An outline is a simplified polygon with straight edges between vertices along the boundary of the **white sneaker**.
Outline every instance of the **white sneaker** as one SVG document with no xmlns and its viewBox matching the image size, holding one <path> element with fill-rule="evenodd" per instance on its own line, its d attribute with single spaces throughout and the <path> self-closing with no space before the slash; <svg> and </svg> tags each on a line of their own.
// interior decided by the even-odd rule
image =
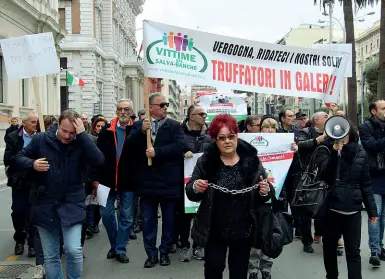
<svg viewBox="0 0 385 279">
<path fill-rule="evenodd" d="M 43 266 L 41 265 L 37 265 L 35 268 L 35 273 L 34 271 L 33 279 L 43 279 L 45 274 L 45 270 Z"/>
</svg>

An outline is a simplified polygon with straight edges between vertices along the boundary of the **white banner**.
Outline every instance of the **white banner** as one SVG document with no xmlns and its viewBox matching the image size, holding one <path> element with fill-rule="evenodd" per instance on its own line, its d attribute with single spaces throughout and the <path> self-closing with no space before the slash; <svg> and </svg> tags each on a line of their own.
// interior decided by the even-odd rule
<svg viewBox="0 0 385 279">
<path fill-rule="evenodd" d="M 312 48 L 315 49 L 319 49 L 329 51 L 341 52 L 348 53 L 349 55 L 347 66 L 345 70 L 344 77 L 352 77 L 352 44 L 313 44 Z"/>
<path fill-rule="evenodd" d="M 226 94 L 206 92 L 196 93 L 199 98 L 199 105 L 204 109 L 207 114 L 206 122 L 211 122 L 217 114 L 231 114 L 231 116 L 238 120 L 242 120 L 246 119 L 247 115 L 247 106 L 245 100 L 243 96 L 238 94 Z"/>
<path fill-rule="evenodd" d="M 283 45 L 258 42 L 228 37 L 162 24 L 146 20 L 143 24 L 144 28 L 144 36 L 143 43 L 145 56 L 144 63 L 145 76 L 150 77 L 172 79 L 188 83 L 215 86 L 224 88 L 280 95 L 321 99 L 330 102 L 336 102 L 343 79 L 349 55 L 345 53 L 285 46 Z"/>
<path fill-rule="evenodd" d="M 258 151 L 258 156 L 261 161 L 266 172 L 267 180 L 274 186 L 276 193 L 276 198 L 278 198 L 284 185 L 285 180 L 293 159 L 294 153 L 291 149 L 291 144 L 294 140 L 294 134 L 290 133 L 239 133 L 238 137 L 246 141 L 255 147 Z M 187 184 L 190 179 L 197 160 L 203 153 L 194 154 L 194 157 L 190 159 L 185 159 L 184 170 L 185 184 Z M 185 213 L 196 213 L 199 206 L 199 203 L 192 202 L 188 200 L 185 193 Z"/>
<path fill-rule="evenodd" d="M 52 33 L 42 33 L 0 40 L 0 41 L 8 78 L 12 80 L 35 77 L 51 74 L 59 74 L 60 70 L 59 59 L 56 52 L 55 43 Z"/>
<path fill-rule="evenodd" d="M 191 158 L 184 159 L 184 179 L 185 187 L 191 178 L 194 169 L 198 159 L 203 153 L 197 153 L 192 155 L 194 156 Z M 187 197 L 186 195 L 186 191 L 184 191 L 185 209 L 185 213 L 196 213 L 200 203 L 190 201 Z"/>
</svg>

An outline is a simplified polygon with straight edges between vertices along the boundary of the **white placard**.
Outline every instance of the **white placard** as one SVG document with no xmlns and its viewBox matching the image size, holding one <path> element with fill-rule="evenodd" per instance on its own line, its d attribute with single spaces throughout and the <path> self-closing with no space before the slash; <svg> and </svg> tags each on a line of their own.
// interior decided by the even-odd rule
<svg viewBox="0 0 385 279">
<path fill-rule="evenodd" d="M 348 64 L 347 64 L 345 72 L 344 77 L 352 77 L 352 45 L 350 44 L 313 44 L 312 48 L 314 49 L 318 49 L 332 51 L 340 52 L 349 53 L 349 57 Z"/>
<path fill-rule="evenodd" d="M 234 89 L 252 92 L 321 99 L 330 102 L 337 102 L 349 54 L 347 53 L 296 47 L 259 42 L 223 36 L 198 31 L 154 22 L 145 20 L 143 24 L 144 28 L 144 72 L 146 77 L 166 78 L 188 83 L 214 86 L 231 90 Z"/>
<path fill-rule="evenodd" d="M 59 59 L 57 55 L 53 36 L 51 32 L 48 33 L 43 33 L 0 40 L 3 55 L 8 77 L 11 80 L 36 77 L 52 74 L 60 74 L 60 68 Z"/>
</svg>

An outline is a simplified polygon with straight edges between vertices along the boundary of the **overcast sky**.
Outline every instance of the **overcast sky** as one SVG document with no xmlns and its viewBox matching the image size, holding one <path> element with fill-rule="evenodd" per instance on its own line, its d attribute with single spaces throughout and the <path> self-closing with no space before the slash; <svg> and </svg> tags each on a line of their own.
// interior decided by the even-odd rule
<svg viewBox="0 0 385 279">
<path fill-rule="evenodd" d="M 323 16 L 319 5 L 313 6 L 313 0 L 240 0 L 233 1 L 227 0 L 145 0 L 145 4 L 143 7 L 143 12 L 137 19 L 137 29 L 141 28 L 143 19 L 153 20 L 158 22 L 192 29 L 229 36 L 264 42 L 269 42 L 273 43 L 286 35 L 291 29 L 296 27 L 303 23 L 308 24 L 316 24 L 319 19 L 329 20 Z M 356 17 L 360 17 L 371 11 L 377 12 L 370 16 L 365 16 L 365 22 L 356 22 L 356 28 L 363 29 L 370 27 L 374 22 L 380 18 L 380 5 L 357 11 Z M 334 10 L 334 16 L 343 23 L 343 14 L 341 4 L 336 4 Z M 142 30 L 137 30 L 138 45 L 142 40 Z M 340 29 L 340 26 L 336 23 L 335 28 Z"/>
<path fill-rule="evenodd" d="M 328 21 L 328 17 L 322 16 L 323 9 L 320 9 L 320 5 L 315 6 L 313 0 L 238 0 L 234 1 L 228 0 L 145 0 L 145 4 L 143 7 L 143 13 L 137 17 L 137 29 L 142 28 L 142 21 L 146 19 L 166 24 L 178 26 L 186 28 L 228 36 L 263 42 L 274 43 L 283 37 L 289 32 L 291 28 L 295 28 L 302 24 L 318 24 L 319 19 L 327 21 L 324 25 L 329 25 Z M 380 20 L 380 5 L 359 10 L 355 15 L 357 19 L 365 15 L 365 21 L 363 22 L 355 21 L 355 27 L 359 29 L 365 29 L 371 27 L 375 21 Z M 344 25 L 342 7 L 337 0 L 333 14 Z M 142 41 L 142 34 L 143 30 L 137 30 L 138 51 Z M 334 23 L 334 28 L 339 29 L 341 28 L 338 23 Z M 374 15 L 366 16 L 367 13 L 375 11 Z"/>
</svg>

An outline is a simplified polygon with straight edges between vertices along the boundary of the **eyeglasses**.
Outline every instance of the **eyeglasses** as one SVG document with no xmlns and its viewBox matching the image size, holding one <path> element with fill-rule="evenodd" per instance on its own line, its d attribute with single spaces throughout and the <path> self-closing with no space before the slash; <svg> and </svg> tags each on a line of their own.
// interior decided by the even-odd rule
<svg viewBox="0 0 385 279">
<path fill-rule="evenodd" d="M 202 117 L 202 118 L 206 118 L 207 116 L 207 114 L 202 112 L 203 113 L 193 114 L 191 115 L 198 115 Z"/>
<path fill-rule="evenodd" d="M 149 104 L 151 105 L 155 105 L 161 107 L 159 108 L 164 108 L 165 106 L 169 107 L 169 103 L 163 102 L 159 104 Z"/>
<path fill-rule="evenodd" d="M 220 135 L 216 138 L 220 141 L 224 141 L 223 142 L 227 140 L 228 139 L 230 141 L 232 141 L 236 139 L 237 135 L 235 134 L 229 134 L 228 136 L 222 135 Z"/>
<path fill-rule="evenodd" d="M 249 126 L 251 126 L 254 127 L 252 126 L 259 127 L 262 125 L 258 124 L 253 124 Z"/>
<path fill-rule="evenodd" d="M 121 112 L 125 111 L 130 112 L 132 111 L 132 109 L 128 107 L 119 107 L 118 106 L 117 111 Z"/>
</svg>

